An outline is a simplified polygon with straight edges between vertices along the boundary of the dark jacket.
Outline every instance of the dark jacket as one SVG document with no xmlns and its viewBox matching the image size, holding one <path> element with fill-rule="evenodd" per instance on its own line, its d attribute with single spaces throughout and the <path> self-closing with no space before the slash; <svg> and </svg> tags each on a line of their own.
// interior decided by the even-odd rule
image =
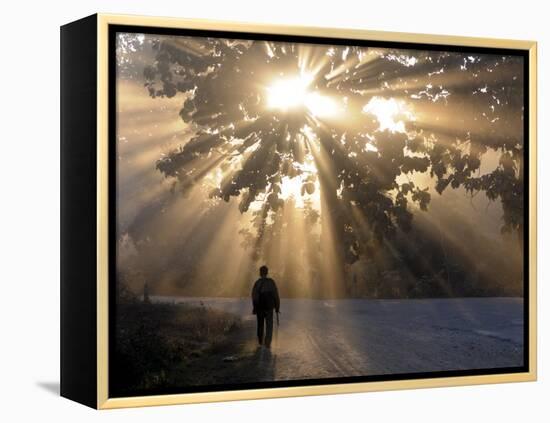
<svg viewBox="0 0 550 423">
<path fill-rule="evenodd" d="M 253 313 L 255 314 L 259 311 L 271 311 L 274 309 L 279 313 L 280 304 L 280 300 L 277 287 L 274 280 L 266 277 L 267 278 L 261 278 L 256 281 L 252 290 Z"/>
</svg>

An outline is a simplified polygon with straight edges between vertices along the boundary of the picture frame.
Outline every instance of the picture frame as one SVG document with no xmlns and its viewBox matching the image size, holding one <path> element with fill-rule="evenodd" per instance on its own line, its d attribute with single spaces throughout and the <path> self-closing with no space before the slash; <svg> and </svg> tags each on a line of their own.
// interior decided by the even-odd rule
<svg viewBox="0 0 550 423">
<path fill-rule="evenodd" d="M 536 343 L 537 165 L 536 145 L 537 77 L 537 42 L 481 38 L 342 29 L 265 25 L 186 19 L 97 14 L 61 26 L 61 396 L 98 409 L 313 395 L 529 381 L 536 380 L 537 347 Z M 160 388 L 135 389 L 133 394 L 118 394 L 113 381 L 116 377 L 117 349 L 119 326 L 115 326 L 119 282 L 121 204 L 127 197 L 116 196 L 121 188 L 120 129 L 124 121 L 132 130 L 132 120 L 123 121 L 124 107 L 119 101 L 129 92 L 117 85 L 122 75 L 118 34 L 140 34 L 141 38 L 156 37 L 150 44 L 159 46 L 158 37 L 187 37 L 186 49 L 198 48 L 193 39 L 229 40 L 223 45 L 234 46 L 233 40 L 243 40 L 245 46 L 266 41 L 276 45 L 296 46 L 296 50 L 313 45 L 371 49 L 400 68 L 390 81 L 396 89 L 423 52 L 439 52 L 442 61 L 455 54 L 451 60 L 465 59 L 464 66 L 477 63 L 477 56 L 495 58 L 488 72 L 508 66 L 495 80 L 504 87 L 512 86 L 521 93 L 522 106 L 506 115 L 522 141 L 519 150 L 521 203 L 514 210 L 520 209 L 521 225 L 521 265 L 522 285 L 515 295 L 502 287 L 484 295 L 473 289 L 471 297 L 521 297 L 519 323 L 515 323 L 520 342 L 513 347 L 521 361 L 521 365 L 504 365 L 464 368 L 464 364 L 428 372 L 420 365 L 417 370 L 394 371 L 344 376 L 346 369 L 334 376 L 288 378 L 182 386 L 163 381 Z M 301 86 L 294 84 L 273 95 L 272 106 L 285 113 L 298 102 L 301 112 L 319 118 L 333 104 L 315 92 L 305 93 L 296 101 Z M 321 290 L 308 296 L 301 291 L 293 296 L 320 299 L 329 309 L 337 298 L 370 299 L 380 305 L 386 299 L 396 304 L 403 298 L 417 298 L 412 286 L 406 295 L 401 287 L 385 294 L 349 290 L 332 296 Z M 172 79 L 186 71 L 180 60 L 170 56 L 182 69 L 167 78 L 160 66 L 153 69 L 143 91 L 145 97 L 174 97 L 167 91 L 178 84 Z M 401 95 L 423 97 L 436 104 L 435 96 L 445 97 L 449 93 L 442 84 L 437 93 L 413 89 L 414 83 L 401 87 Z M 504 335 L 481 327 L 446 328 L 445 333 L 462 330 L 496 340 Z M 390 116 L 386 131 L 407 134 L 405 124 L 396 117 L 410 112 L 401 109 Z M 136 296 L 143 302 L 150 302 L 148 282 Z M 382 128 L 384 116 L 371 109 L 372 121 Z M 395 51 L 415 51 L 417 55 L 388 58 Z M 150 166 L 157 173 L 162 156 L 155 156 Z M 328 119 L 323 124 L 330 133 L 337 126 Z M 282 294 L 281 317 L 285 323 L 285 298 Z M 457 82 L 450 77 L 445 81 L 457 91 Z M 522 84 L 516 83 L 515 69 L 520 69 Z M 494 307 L 495 313 L 508 307 L 499 302 Z M 187 86 L 176 90 L 189 92 L 197 88 Z M 143 54 L 138 59 L 141 67 L 148 57 Z M 126 51 L 131 55 L 136 49 L 129 43 Z M 204 73 L 215 72 L 214 62 Z M 176 171 L 169 176 L 181 183 Z M 190 253 L 185 249 L 177 252 L 181 257 Z M 356 69 L 364 62 L 354 58 Z M 290 96 L 295 103 L 282 105 Z M 515 122 L 514 112 L 522 122 L 520 126 Z M 401 107 L 396 102 L 383 107 Z M 498 249 L 500 241 L 495 241 L 492 246 Z M 170 55 L 169 49 L 157 54 Z M 487 85 L 479 87 L 484 95 Z M 429 72 L 439 72 L 432 65 Z M 153 113 L 145 108 L 139 113 Z M 139 101 L 132 97 L 127 104 Z M 494 151 L 504 152 L 500 145 Z M 432 155 L 430 166 L 436 166 Z M 330 72 L 338 72 L 335 64 Z M 369 113 L 367 103 L 362 110 Z M 382 85 L 385 77 L 378 76 Z M 464 337 L 457 344 L 463 346 Z"/>
</svg>

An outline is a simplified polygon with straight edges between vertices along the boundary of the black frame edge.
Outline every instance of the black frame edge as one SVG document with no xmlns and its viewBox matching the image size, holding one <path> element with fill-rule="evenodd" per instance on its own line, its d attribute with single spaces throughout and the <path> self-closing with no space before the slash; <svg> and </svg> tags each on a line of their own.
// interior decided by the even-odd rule
<svg viewBox="0 0 550 423">
<path fill-rule="evenodd" d="M 97 409 L 97 299 L 96 295 L 97 277 L 96 265 L 97 225 L 97 26 L 97 15 L 92 15 L 61 27 L 60 34 L 60 104 L 60 119 L 61 156 L 60 177 L 61 198 L 60 209 L 61 219 L 60 286 L 60 394 L 64 397 Z"/>
</svg>

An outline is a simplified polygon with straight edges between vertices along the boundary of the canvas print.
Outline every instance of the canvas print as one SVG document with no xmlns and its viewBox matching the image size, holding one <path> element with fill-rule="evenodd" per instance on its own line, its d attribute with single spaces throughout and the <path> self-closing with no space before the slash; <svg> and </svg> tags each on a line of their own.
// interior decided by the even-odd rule
<svg viewBox="0 0 550 423">
<path fill-rule="evenodd" d="M 114 139 L 109 140 L 114 150 L 114 261 L 111 279 L 109 389 L 111 397 L 523 371 L 526 365 L 526 182 L 525 55 L 511 51 L 345 41 L 233 35 L 173 30 L 161 33 L 117 32 L 114 38 Z"/>
</svg>

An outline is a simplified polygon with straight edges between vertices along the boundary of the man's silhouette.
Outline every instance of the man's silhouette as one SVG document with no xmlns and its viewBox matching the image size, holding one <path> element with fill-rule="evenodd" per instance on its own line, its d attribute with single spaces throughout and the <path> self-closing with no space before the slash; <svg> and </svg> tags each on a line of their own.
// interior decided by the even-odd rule
<svg viewBox="0 0 550 423">
<path fill-rule="evenodd" d="M 253 314 L 257 315 L 257 331 L 258 341 L 260 345 L 264 345 L 270 349 L 273 331 L 273 309 L 279 314 L 280 301 L 277 287 L 274 280 L 268 277 L 268 270 L 267 266 L 261 266 L 259 270 L 260 272 L 260 278 L 256 281 L 252 290 Z M 264 324 L 265 326 L 265 339 L 264 336 Z"/>
</svg>

